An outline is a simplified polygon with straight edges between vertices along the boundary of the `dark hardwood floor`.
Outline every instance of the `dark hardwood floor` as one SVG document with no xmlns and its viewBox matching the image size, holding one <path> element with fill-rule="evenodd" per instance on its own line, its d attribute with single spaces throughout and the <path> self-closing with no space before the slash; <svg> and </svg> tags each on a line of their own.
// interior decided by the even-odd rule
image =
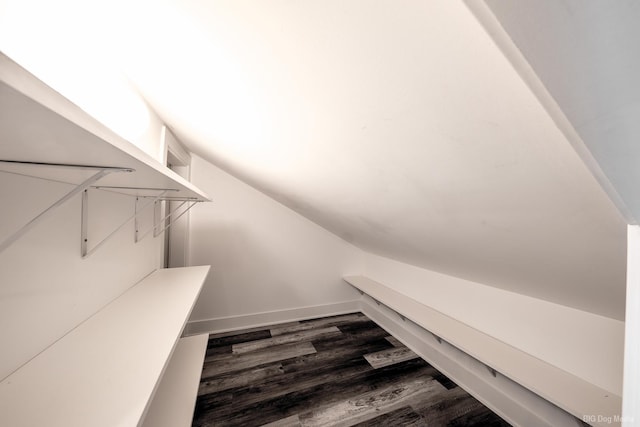
<svg viewBox="0 0 640 427">
<path fill-rule="evenodd" d="M 508 426 L 508 424 L 361 313 L 298 322 L 259 329 L 210 336 L 194 415 L 193 426 L 372 426 Z"/>
</svg>

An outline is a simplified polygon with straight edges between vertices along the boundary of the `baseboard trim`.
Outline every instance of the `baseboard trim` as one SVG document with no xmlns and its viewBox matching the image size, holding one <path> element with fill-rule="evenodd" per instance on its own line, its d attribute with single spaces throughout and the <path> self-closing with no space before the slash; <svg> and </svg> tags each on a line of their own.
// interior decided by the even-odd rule
<svg viewBox="0 0 640 427">
<path fill-rule="evenodd" d="M 577 427 L 579 424 L 576 418 L 534 393 L 497 372 L 492 372 L 482 363 L 407 319 L 403 319 L 395 312 L 383 305 L 379 305 L 371 298 L 363 296 L 361 302 L 361 311 L 376 323 L 410 348 L 421 357 L 511 424 L 517 426 Z"/>
<path fill-rule="evenodd" d="M 184 331 L 183 336 L 188 336 L 206 333 L 220 333 L 272 325 L 276 324 L 336 315 L 353 313 L 361 311 L 360 301 L 358 300 L 344 302 L 282 310 L 265 312 L 243 315 L 191 321 L 187 323 Z"/>
</svg>

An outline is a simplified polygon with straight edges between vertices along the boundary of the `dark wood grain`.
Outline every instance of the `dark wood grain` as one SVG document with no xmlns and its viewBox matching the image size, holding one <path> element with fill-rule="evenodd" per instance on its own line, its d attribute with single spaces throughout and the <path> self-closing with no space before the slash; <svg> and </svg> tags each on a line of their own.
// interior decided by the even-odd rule
<svg viewBox="0 0 640 427">
<path fill-rule="evenodd" d="M 314 338 L 328 338 L 335 337 L 341 334 L 341 331 L 335 326 L 322 328 L 296 331 L 287 334 L 283 334 L 268 338 L 246 342 L 233 344 L 232 347 L 232 353 L 239 354 L 245 353 L 265 348 L 283 344 L 310 341 Z"/>
<path fill-rule="evenodd" d="M 371 322 L 368 318 L 361 313 L 353 313 L 355 314 L 342 315 L 327 317 L 318 319 L 304 320 L 299 322 L 295 325 L 279 325 L 275 326 L 270 329 L 272 336 L 274 336 L 307 330 L 348 324 L 352 324 L 360 322 Z"/>
<path fill-rule="evenodd" d="M 261 349 L 254 352 L 239 354 L 225 354 L 212 357 L 206 357 L 202 375 L 202 379 L 209 379 L 215 376 L 254 367 L 265 364 L 288 359 L 317 352 L 311 343 L 307 342 L 301 343 L 293 343 L 269 347 L 265 349 Z"/>
<path fill-rule="evenodd" d="M 228 346 L 233 344 L 242 343 L 269 338 L 271 338 L 271 333 L 267 328 L 262 330 L 245 333 L 240 333 L 233 335 L 226 335 L 219 337 L 210 337 L 209 339 L 207 348 L 220 347 Z"/>
<path fill-rule="evenodd" d="M 369 362 L 371 366 L 377 369 L 386 366 L 413 359 L 418 358 L 418 355 L 406 347 L 393 347 L 395 348 L 382 350 L 364 355 L 365 359 Z"/>
<path fill-rule="evenodd" d="M 420 426 L 435 425 L 504 426 L 508 425 L 484 406 L 362 314 L 358 313 L 303 321 L 243 332 L 213 336 L 209 343 L 192 426 L 239 426 L 246 427 L 266 425 L 279 426 Z M 372 367 L 365 356 L 372 360 L 376 368 Z"/>
<path fill-rule="evenodd" d="M 413 410 L 409 405 L 396 410 L 385 413 L 369 420 L 356 424 L 357 427 L 386 427 L 393 426 L 416 427 L 425 426 L 424 421 L 422 417 Z"/>
</svg>

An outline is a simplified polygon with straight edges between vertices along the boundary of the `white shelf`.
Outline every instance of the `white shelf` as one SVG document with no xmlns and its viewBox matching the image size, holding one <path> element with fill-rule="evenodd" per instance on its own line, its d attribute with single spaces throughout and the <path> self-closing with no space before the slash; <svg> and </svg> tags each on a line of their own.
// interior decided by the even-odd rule
<svg viewBox="0 0 640 427">
<path fill-rule="evenodd" d="M 210 266 L 157 270 L 27 363 L 0 383 L 0 425 L 17 427 L 26 426 L 94 427 L 137 426 L 141 421 L 202 287 Z"/>
<path fill-rule="evenodd" d="M 471 327 L 384 285 L 363 276 L 350 276 L 343 278 L 346 282 L 423 328 L 453 345 L 478 360 L 566 411 L 581 419 L 583 415 L 591 415 L 596 414 L 611 418 L 621 413 L 622 398 L 565 371 L 528 354 Z"/>
<path fill-rule="evenodd" d="M 191 427 L 193 419 L 194 412 L 209 335 L 201 334 L 180 339 L 146 414 L 142 427 Z"/>
<path fill-rule="evenodd" d="M 173 190 L 169 196 L 193 198 L 202 201 L 209 201 L 207 195 L 178 175 L 161 164 L 137 147 L 119 136 L 0 52 L 0 140 L 0 160 L 129 168 L 134 169 L 134 173 L 113 173 L 100 180 L 99 186 L 110 186 L 148 188 L 169 188 Z M 73 172 L 50 168 L 44 172 L 47 177 L 64 181 L 71 180 L 80 183 L 85 174 L 74 178 Z M 3 164 L 2 169 L 17 169 L 31 174 L 36 167 Z"/>
</svg>

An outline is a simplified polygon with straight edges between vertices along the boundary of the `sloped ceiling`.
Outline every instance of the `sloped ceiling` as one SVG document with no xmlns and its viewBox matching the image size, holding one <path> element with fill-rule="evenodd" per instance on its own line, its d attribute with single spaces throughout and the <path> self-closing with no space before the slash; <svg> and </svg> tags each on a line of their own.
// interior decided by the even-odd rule
<svg viewBox="0 0 640 427">
<path fill-rule="evenodd" d="M 181 139 L 193 151 L 366 251 L 459 277 L 623 320 L 624 314 L 626 225 L 620 214 L 527 85 L 465 4 L 457 1 L 227 0 L 223 1 L 167 0 L 160 2 L 119 2 L 122 13 L 95 16 L 109 24 L 102 41 L 117 48 L 124 70 L 154 108 Z M 93 23 L 82 23 L 89 32 Z"/>
<path fill-rule="evenodd" d="M 640 71 L 640 3 L 632 0 L 623 0 L 611 2 L 572 0 L 544 0 L 519 4 L 515 8 L 512 2 L 486 0 L 489 7 L 560 107 L 575 129 L 615 191 L 613 198 L 618 201 L 629 222 L 637 224 L 640 219 L 640 196 L 637 189 L 640 178 L 638 163 L 640 156 L 640 88 L 637 81 Z"/>
<path fill-rule="evenodd" d="M 183 2 L 169 13 L 174 18 L 167 36 L 153 35 L 162 39 L 162 62 L 130 61 L 129 73 L 151 103 L 194 152 L 236 175 L 364 250 L 441 272 L 620 319 L 624 316 L 625 222 L 546 112 L 468 9 L 461 2 L 255 1 Z"/>
</svg>

